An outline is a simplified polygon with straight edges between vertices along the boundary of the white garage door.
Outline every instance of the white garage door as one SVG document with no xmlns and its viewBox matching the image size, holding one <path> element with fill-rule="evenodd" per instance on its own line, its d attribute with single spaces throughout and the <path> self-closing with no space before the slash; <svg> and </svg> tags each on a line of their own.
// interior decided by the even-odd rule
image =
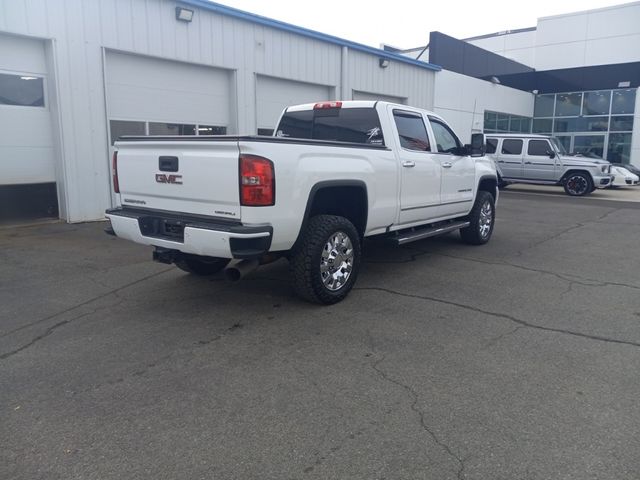
<svg viewBox="0 0 640 480">
<path fill-rule="evenodd" d="M 51 117 L 47 93 L 47 74 L 44 45 L 41 41 L 0 34 L 0 159 L 2 163 L 2 175 L 0 175 L 0 185 L 13 185 L 55 182 L 55 166 Z"/>
<path fill-rule="evenodd" d="M 353 100 L 374 100 L 392 102 L 390 103 L 406 104 L 407 99 L 403 97 L 372 93 L 361 91 L 353 90 Z"/>
<path fill-rule="evenodd" d="M 331 87 L 315 84 L 299 82 L 263 76 L 257 76 L 257 121 L 258 133 L 268 134 L 274 128 L 284 108 L 288 106 L 327 100 L 331 100 Z"/>
<path fill-rule="evenodd" d="M 108 108 L 112 141 L 121 135 L 137 135 L 152 134 L 162 135 L 225 134 L 230 125 L 231 111 L 231 76 L 230 71 L 203 66 L 108 51 L 106 58 Z"/>
</svg>

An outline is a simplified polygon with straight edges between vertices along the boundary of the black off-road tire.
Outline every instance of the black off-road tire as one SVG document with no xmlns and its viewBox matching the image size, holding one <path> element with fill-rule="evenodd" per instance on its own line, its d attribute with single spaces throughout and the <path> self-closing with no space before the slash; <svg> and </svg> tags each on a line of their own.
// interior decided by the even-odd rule
<svg viewBox="0 0 640 480">
<path fill-rule="evenodd" d="M 460 235 L 463 242 L 473 245 L 481 245 L 487 243 L 491 237 L 493 231 L 495 220 L 495 201 L 493 196 L 487 191 L 478 191 L 474 205 L 467 219 L 470 223 L 469 227 L 460 229 Z M 490 217 L 488 225 L 486 215 L 488 207 L 490 210 Z M 489 227 L 487 232 L 485 227 Z"/>
<path fill-rule="evenodd" d="M 572 196 L 584 196 L 590 194 L 593 190 L 593 182 L 589 174 L 581 172 L 577 172 L 568 174 L 563 184 L 564 188 L 566 194 Z"/>
<path fill-rule="evenodd" d="M 230 259 L 212 257 L 208 257 L 192 255 L 186 255 L 182 258 L 174 263 L 180 269 L 191 274 L 202 276 L 210 276 L 224 269 L 230 261 Z"/>
<path fill-rule="evenodd" d="M 352 223 L 344 217 L 332 215 L 318 215 L 310 219 L 297 246 L 293 250 L 289 258 L 291 275 L 295 293 L 304 300 L 314 303 L 329 305 L 342 301 L 349 293 L 356 281 L 361 263 L 361 248 L 360 235 Z M 332 236 L 340 231 L 349 237 L 353 250 L 353 259 L 351 272 L 344 284 L 335 291 L 329 289 L 323 282 L 321 272 L 321 259 L 323 251 Z"/>
</svg>

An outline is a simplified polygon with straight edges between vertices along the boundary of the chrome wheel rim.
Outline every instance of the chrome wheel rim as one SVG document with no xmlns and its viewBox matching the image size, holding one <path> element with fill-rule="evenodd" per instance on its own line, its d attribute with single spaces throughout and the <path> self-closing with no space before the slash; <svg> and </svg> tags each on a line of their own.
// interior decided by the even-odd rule
<svg viewBox="0 0 640 480">
<path fill-rule="evenodd" d="M 579 195 L 586 191 L 587 187 L 587 183 L 585 179 L 581 176 L 571 176 L 567 181 L 567 189 L 571 194 L 575 195 Z"/>
<path fill-rule="evenodd" d="M 491 230 L 493 215 L 492 205 L 489 201 L 485 201 L 482 205 L 480 210 L 479 227 L 479 231 L 480 235 L 483 239 L 487 238 Z"/>
<path fill-rule="evenodd" d="M 320 261 L 320 272 L 322 281 L 325 287 L 331 291 L 336 291 L 342 288 L 347 282 L 352 272 L 354 259 L 354 251 L 352 243 L 348 235 L 341 231 L 338 231 L 331 235 L 327 241 L 323 249 Z"/>
</svg>

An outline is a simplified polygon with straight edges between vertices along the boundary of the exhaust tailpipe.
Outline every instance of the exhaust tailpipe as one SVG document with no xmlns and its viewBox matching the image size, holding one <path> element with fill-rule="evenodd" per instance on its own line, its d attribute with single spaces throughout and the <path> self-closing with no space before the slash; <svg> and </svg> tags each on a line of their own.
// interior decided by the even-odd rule
<svg viewBox="0 0 640 480">
<path fill-rule="evenodd" d="M 247 275 L 257 269 L 259 262 L 257 259 L 245 259 L 227 266 L 224 270 L 224 274 L 226 279 L 231 282 L 238 282 Z"/>
</svg>

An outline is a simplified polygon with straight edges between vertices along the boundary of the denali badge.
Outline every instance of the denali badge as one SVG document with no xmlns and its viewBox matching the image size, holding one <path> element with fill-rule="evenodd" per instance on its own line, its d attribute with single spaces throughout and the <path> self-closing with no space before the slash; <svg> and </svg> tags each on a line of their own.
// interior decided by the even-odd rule
<svg viewBox="0 0 640 480">
<path fill-rule="evenodd" d="M 176 184 L 181 185 L 182 183 L 182 175 L 166 174 L 156 174 L 155 177 L 157 183 L 163 183 Z"/>
</svg>

